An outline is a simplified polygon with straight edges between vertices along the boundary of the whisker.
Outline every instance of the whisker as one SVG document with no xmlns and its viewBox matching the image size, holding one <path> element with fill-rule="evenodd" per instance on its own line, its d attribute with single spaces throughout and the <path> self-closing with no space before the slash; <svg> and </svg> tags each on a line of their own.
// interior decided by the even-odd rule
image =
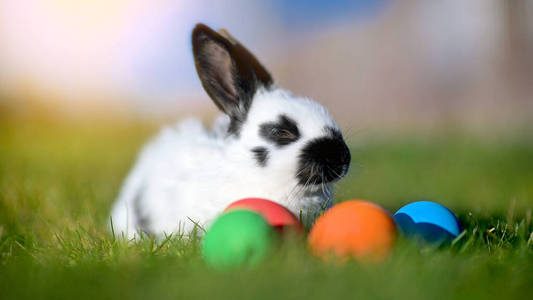
<svg viewBox="0 0 533 300">
<path fill-rule="evenodd" d="M 328 170 L 332 172 L 333 174 L 334 172 L 334 175 L 340 178 L 341 176 L 341 174 L 337 173 L 334 169 L 329 166 L 328 165 Z"/>
</svg>

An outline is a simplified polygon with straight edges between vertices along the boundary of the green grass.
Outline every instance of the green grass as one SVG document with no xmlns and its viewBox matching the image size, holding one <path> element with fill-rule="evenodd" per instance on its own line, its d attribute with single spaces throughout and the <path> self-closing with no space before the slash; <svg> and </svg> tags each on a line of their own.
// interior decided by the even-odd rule
<svg viewBox="0 0 533 300">
<path fill-rule="evenodd" d="M 0 299 L 40 298 L 47 299 L 167 299 L 214 298 L 218 299 L 337 298 L 383 299 L 400 298 L 414 299 L 529 298 L 533 284 L 533 226 L 531 222 L 531 209 L 533 205 L 533 143 L 518 134 L 485 137 L 460 131 L 438 131 L 423 134 L 406 132 L 399 134 L 367 132 L 351 138 L 354 165 L 351 173 L 338 187 L 336 201 L 365 197 L 393 211 L 410 201 L 426 199 L 441 202 L 457 212 L 465 229 L 464 234 L 452 244 L 439 247 L 420 246 L 401 238 L 385 262 L 374 264 L 360 264 L 354 261 L 341 266 L 327 264 L 309 255 L 302 241 L 285 244 L 263 264 L 253 268 L 223 272 L 211 270 L 202 261 L 197 240 L 174 237 L 160 242 L 147 238 L 137 243 L 113 239 L 107 231 L 108 211 L 140 145 L 155 129 L 150 126 L 126 123 L 64 124 L 28 120 L 0 121 Z"/>
</svg>

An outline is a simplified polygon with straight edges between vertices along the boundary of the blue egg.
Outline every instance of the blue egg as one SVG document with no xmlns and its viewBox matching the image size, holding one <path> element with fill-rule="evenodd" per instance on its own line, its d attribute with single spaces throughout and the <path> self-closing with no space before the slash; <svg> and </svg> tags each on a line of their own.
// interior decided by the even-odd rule
<svg viewBox="0 0 533 300">
<path fill-rule="evenodd" d="M 439 243 L 452 240 L 458 236 L 462 231 L 461 226 L 456 216 L 449 209 L 442 205 L 431 201 L 420 201 L 405 205 L 396 212 L 393 217 L 401 231 L 408 237 L 414 237 L 421 238 L 425 241 L 431 243 Z"/>
</svg>

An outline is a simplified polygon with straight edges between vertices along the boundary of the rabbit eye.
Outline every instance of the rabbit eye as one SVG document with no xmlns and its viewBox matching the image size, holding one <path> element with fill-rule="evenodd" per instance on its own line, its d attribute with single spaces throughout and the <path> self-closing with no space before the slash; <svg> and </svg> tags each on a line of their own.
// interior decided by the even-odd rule
<svg viewBox="0 0 533 300">
<path fill-rule="evenodd" d="M 285 146 L 298 140 L 300 136 L 300 133 L 295 121 L 284 115 L 280 115 L 277 122 L 272 122 L 266 123 L 261 125 L 259 133 L 264 139 L 277 145 L 278 146 Z"/>
<path fill-rule="evenodd" d="M 295 139 L 296 137 L 296 135 L 292 132 L 286 129 L 280 128 L 273 128 L 272 133 L 271 131 L 272 136 L 276 137 L 277 138 L 291 139 Z"/>
</svg>

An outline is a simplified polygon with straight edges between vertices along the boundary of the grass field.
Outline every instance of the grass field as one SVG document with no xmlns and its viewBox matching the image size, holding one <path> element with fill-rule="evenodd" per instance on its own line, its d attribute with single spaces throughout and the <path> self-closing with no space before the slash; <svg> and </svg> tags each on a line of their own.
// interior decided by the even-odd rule
<svg viewBox="0 0 533 300">
<path fill-rule="evenodd" d="M 401 237 L 388 260 L 378 264 L 360 264 L 353 262 L 340 266 L 326 264 L 308 254 L 303 242 L 284 245 L 267 262 L 254 268 L 222 272 L 211 270 L 202 263 L 198 240 L 184 240 L 177 237 L 158 242 L 148 239 L 135 243 L 111 238 L 107 231 L 108 211 L 122 181 L 143 141 L 155 129 L 151 126 L 127 123 L 109 124 L 105 122 L 77 125 L 28 120 L 0 121 L 0 299 L 194 299 L 281 299 L 285 298 L 320 299 L 451 299 L 523 299 L 530 298 L 533 291 L 533 226 L 531 222 L 533 203 L 533 144 L 531 136 L 516 134 L 478 135 L 456 130 L 437 130 L 427 133 L 390 133 L 364 132 L 352 135 L 350 139 L 354 164 L 350 175 L 338 186 L 336 201 L 362 197 L 377 202 L 392 212 L 408 202 L 423 199 L 441 202 L 457 213 L 465 229 L 464 233 L 450 245 L 438 247 L 419 246 Z"/>
</svg>

